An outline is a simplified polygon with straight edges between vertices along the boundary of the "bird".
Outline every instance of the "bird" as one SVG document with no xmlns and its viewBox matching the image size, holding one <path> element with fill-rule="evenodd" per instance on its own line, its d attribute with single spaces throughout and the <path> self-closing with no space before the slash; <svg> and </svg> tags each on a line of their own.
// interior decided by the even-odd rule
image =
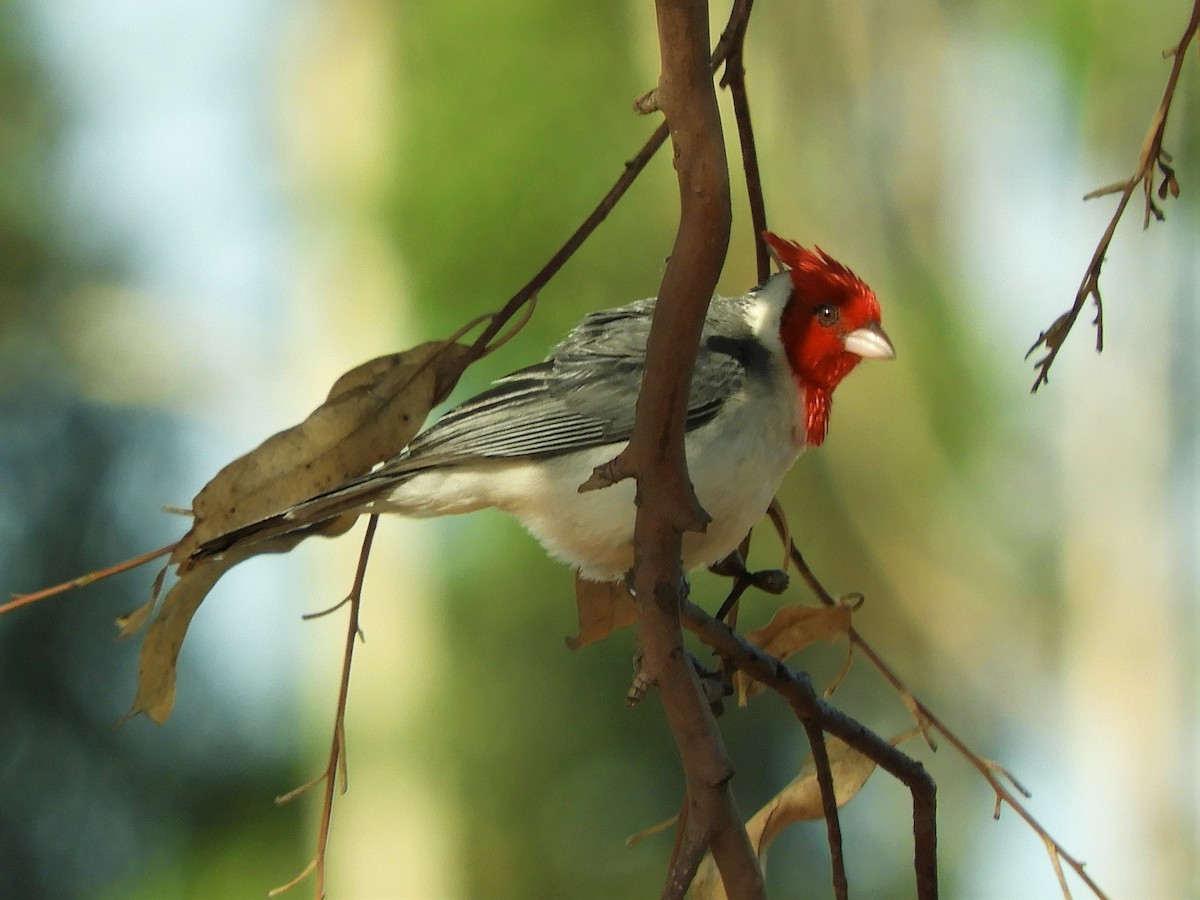
<svg viewBox="0 0 1200 900">
<path fill-rule="evenodd" d="M 599 490 L 580 491 L 595 468 L 615 458 L 631 437 L 655 297 L 588 314 L 541 362 L 506 375 L 417 434 L 403 451 L 374 470 L 199 547 L 192 559 L 219 555 L 230 547 L 283 534 L 350 512 L 432 517 L 495 507 L 516 517 L 552 557 L 571 566 L 584 581 L 622 582 L 633 565 L 635 486 L 629 479 Z M 784 268 L 741 297 L 713 297 L 704 322 L 686 410 L 685 450 L 694 493 L 711 518 L 704 530 L 682 535 L 681 564 L 685 573 L 724 560 L 765 514 L 785 475 L 805 449 L 820 446 L 827 435 L 833 392 L 862 359 L 894 359 L 896 349 L 882 327 L 878 297 L 862 279 L 826 253 L 764 231 L 763 236 Z"/>
</svg>

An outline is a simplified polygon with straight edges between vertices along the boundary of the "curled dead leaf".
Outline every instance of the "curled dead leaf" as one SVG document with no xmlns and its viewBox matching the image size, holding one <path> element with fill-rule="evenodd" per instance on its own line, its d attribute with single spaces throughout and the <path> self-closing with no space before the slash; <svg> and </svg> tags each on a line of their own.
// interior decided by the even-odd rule
<svg viewBox="0 0 1200 900">
<path fill-rule="evenodd" d="M 469 348 L 458 343 L 430 342 L 403 352 L 375 358 L 345 373 L 334 384 L 326 401 L 301 423 L 271 436 L 254 450 L 226 465 L 196 496 L 192 504 L 194 523 L 170 558 L 185 570 L 197 548 L 213 539 L 270 516 L 359 475 L 400 452 L 418 430 L 431 408 L 446 396 L 471 358 Z"/>
<path fill-rule="evenodd" d="M 852 666 L 854 659 L 854 642 L 848 642 L 844 659 L 842 664 L 827 685 L 823 692 L 823 697 L 826 701 L 830 700 L 849 672 Z"/>
<path fill-rule="evenodd" d="M 339 535 L 350 528 L 358 516 L 352 512 L 302 526 L 298 530 L 244 544 L 232 543 L 219 555 L 196 560 L 193 553 L 204 543 L 272 515 L 370 470 L 373 466 L 398 454 L 414 435 L 434 405 L 444 399 L 472 358 L 471 349 L 457 343 L 433 342 L 399 353 L 373 359 L 347 372 L 334 383 L 326 401 L 298 425 L 275 434 L 252 451 L 224 467 L 196 496 L 192 505 L 194 525 L 169 557 L 180 575 L 163 600 L 142 642 L 138 688 L 129 716 L 143 713 L 159 724 L 169 716 L 174 702 L 177 660 L 192 617 L 213 586 L 234 565 L 258 554 L 287 552 L 311 534 Z M 149 602 L 117 621 L 123 637 L 133 633 L 149 621 L 162 586 L 161 573 Z"/>
<path fill-rule="evenodd" d="M 138 684 L 134 700 L 126 719 L 143 713 L 158 724 L 164 723 L 173 708 L 176 679 L 176 664 L 189 625 L 200 604 L 222 576 L 231 568 L 251 556 L 269 552 L 286 552 L 309 535 L 295 532 L 246 548 L 237 548 L 220 557 L 207 559 L 191 568 L 179 578 L 167 593 L 143 640 L 140 654 Z M 143 615 L 143 607 L 136 614 Z"/>
<path fill-rule="evenodd" d="M 567 646 L 574 651 L 603 639 L 613 632 L 629 625 L 637 619 L 632 597 L 624 585 L 618 582 L 596 582 L 583 579 L 576 575 L 575 585 L 579 634 L 565 638 Z"/>
<path fill-rule="evenodd" d="M 751 817 L 746 826 L 747 835 L 765 871 L 767 849 L 773 840 L 785 827 L 796 822 L 824 819 L 824 812 L 815 764 L 810 752 L 795 778 Z M 842 807 L 860 792 L 876 768 L 876 763 L 837 737 L 827 737 L 826 742 L 837 807 Z M 726 900 L 727 895 L 712 856 L 708 853 L 700 864 L 689 895 L 694 900 Z M 915 735 L 914 730 L 890 739 L 894 746 Z"/>
<path fill-rule="evenodd" d="M 781 608 L 763 628 L 747 632 L 745 638 L 782 661 L 817 641 L 831 641 L 848 636 L 853 607 L 841 604 L 834 606 L 813 607 L 798 605 Z M 734 674 L 741 706 L 764 690 L 763 686 L 740 671 Z"/>
<path fill-rule="evenodd" d="M 161 593 L 169 565 L 162 567 L 157 574 L 153 583 L 151 595 L 148 601 L 129 613 L 118 617 L 116 621 L 119 639 L 125 639 L 140 631 L 150 620 Z"/>
</svg>

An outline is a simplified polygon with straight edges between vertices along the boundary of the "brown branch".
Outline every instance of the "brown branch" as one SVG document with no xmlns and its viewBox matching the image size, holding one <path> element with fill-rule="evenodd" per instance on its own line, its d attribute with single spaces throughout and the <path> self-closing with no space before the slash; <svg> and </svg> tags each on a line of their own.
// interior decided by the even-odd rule
<svg viewBox="0 0 1200 900">
<path fill-rule="evenodd" d="M 1143 228 L 1148 228 L 1152 215 L 1157 222 L 1164 220 L 1164 213 L 1155 201 L 1154 180 L 1156 169 L 1163 177 L 1157 192 L 1158 200 L 1165 200 L 1167 196 L 1178 197 L 1180 191 L 1169 153 L 1163 147 L 1166 125 L 1188 46 L 1200 28 L 1200 0 L 1195 0 L 1191 15 L 1178 44 L 1163 55 L 1174 58 L 1163 96 L 1152 120 L 1133 174 L 1128 179 L 1090 192 L 1083 199 L 1087 200 L 1115 193 L 1120 194 L 1116 209 L 1095 250 L 1070 308 L 1056 319 L 1048 329 L 1042 332 L 1026 354 L 1026 359 L 1042 346 L 1046 349 L 1045 355 L 1035 362 L 1036 376 L 1031 392 L 1048 382 L 1049 370 L 1088 300 L 1094 301 L 1096 313 L 1094 321 L 1097 336 L 1096 347 L 1098 352 L 1103 350 L 1103 308 L 1099 285 L 1101 270 L 1118 225 L 1139 185 L 1143 188 L 1145 206 Z"/>
<path fill-rule="evenodd" d="M 315 854 L 302 871 L 289 882 L 273 889 L 268 893 L 268 897 L 276 897 L 297 885 L 315 871 L 316 875 L 315 897 L 319 900 L 325 896 L 326 856 L 337 777 L 342 774 L 343 793 L 346 788 L 345 751 L 345 719 L 354 646 L 361 634 L 359 619 L 363 586 L 371 548 L 379 516 L 372 513 L 368 521 L 352 588 L 348 596 L 349 613 L 333 733 L 327 765 L 322 774 L 312 781 L 276 799 L 276 803 L 285 804 L 320 784 L 324 785 L 322 810 Z"/>
<path fill-rule="evenodd" d="M 707 849 L 711 849 L 730 897 L 765 897 L 761 872 L 728 784 L 734 773 L 711 711 L 683 645 L 679 614 L 687 590 L 681 567 L 681 533 L 703 529 L 708 521 L 688 479 L 684 443 L 684 424 L 692 372 L 706 310 L 724 262 L 731 223 L 730 194 L 722 131 L 711 74 L 707 3 L 702 0 L 656 0 L 656 11 L 662 69 L 656 97 L 671 132 L 680 197 L 680 225 L 659 293 L 647 345 L 645 372 L 630 443 L 612 462 L 595 470 L 590 486 L 614 483 L 628 476 L 638 479 L 634 566 L 629 576 L 637 611 L 642 675 L 657 687 L 685 770 L 686 802 L 678 844 L 662 894 L 663 898 L 683 898 Z"/>
<path fill-rule="evenodd" d="M 1066 862 L 1097 897 L 1105 900 L 1106 894 L 1085 871 L 1084 863 L 1074 857 L 1046 830 L 1003 782 L 1008 780 L 1025 798 L 1031 794 L 1005 769 L 993 761 L 985 759 L 975 752 L 921 701 L 910 692 L 903 682 L 852 625 L 848 634 L 852 646 L 864 655 L 897 692 L 914 717 L 919 728 L 932 744 L 929 731 L 935 731 L 943 737 L 983 776 L 995 794 L 998 812 L 1001 803 L 1007 804 L 1029 825 L 1045 844 L 1049 851 L 1056 871 L 1060 870 L 1060 860 Z M 824 605 L 835 605 L 837 601 L 818 579 L 792 541 L 790 551 L 792 561 L 814 594 Z M 1069 897 L 1069 892 L 1064 889 L 1064 896 Z"/>
<path fill-rule="evenodd" d="M 664 121 L 654 132 L 635 156 L 625 163 L 625 169 L 614 184 L 593 210 L 539 271 L 496 312 L 491 321 L 472 346 L 473 352 L 480 353 L 513 315 L 542 290 L 606 218 L 668 137 L 668 126 Z M 753 0 L 736 0 L 731 9 L 727 23 L 708 63 L 710 72 L 714 73 L 726 62 L 734 48 L 740 46 L 753 4 Z M 646 95 L 654 94 L 653 105 L 657 110 L 657 89 Z"/>
<path fill-rule="evenodd" d="M 177 546 L 177 542 L 99 570 L 94 571 L 59 584 L 33 592 L 22 594 L 14 594 L 8 602 L 0 605 L 0 615 L 64 592 L 84 587 L 98 581 L 142 565 L 148 562 L 171 553 Z"/>
<path fill-rule="evenodd" d="M 830 850 L 832 884 L 837 900 L 849 900 L 848 882 L 845 869 L 844 854 L 838 809 L 828 750 L 825 743 L 823 730 L 814 719 L 802 719 L 801 723 L 809 739 L 827 827 L 827 840 Z"/>
<path fill-rule="evenodd" d="M 821 729 L 814 721 L 802 719 L 812 749 L 812 753 L 827 831 L 835 896 L 840 900 L 849 894 L 844 865 L 844 851 L 836 795 L 828 754 Z M 715 617 L 719 621 L 726 621 L 732 629 L 736 629 L 737 605 L 745 591 L 752 586 L 771 594 L 781 594 L 787 585 L 787 574 L 778 570 L 753 573 L 746 568 L 745 562 L 753 532 L 751 532 L 733 553 L 710 569 L 713 573 L 731 578 L 733 583 L 730 591 Z M 782 534 L 787 534 L 787 526 L 781 509 L 775 501 L 769 513 Z"/>
<path fill-rule="evenodd" d="M 739 32 L 735 33 L 720 85 L 730 90 L 738 133 L 755 247 L 756 267 L 758 283 L 765 281 L 770 274 L 770 255 L 762 233 L 767 230 L 767 219 L 756 147 L 745 80 L 744 55 L 744 28 Z"/>
<path fill-rule="evenodd" d="M 683 618 L 685 625 L 718 653 L 727 665 L 741 670 L 778 693 L 787 701 L 800 721 L 815 723 L 820 730 L 841 739 L 895 777 L 909 789 L 913 802 L 914 858 L 917 897 L 921 900 L 932 900 L 938 896 L 936 841 L 936 786 L 923 765 L 849 716 L 822 700 L 806 675 L 793 671 L 777 659 L 733 632 L 726 624 L 718 621 L 691 602 L 684 605 Z"/>
<path fill-rule="evenodd" d="M 511 317 L 542 290 L 607 217 L 668 137 L 668 126 L 664 123 L 659 126 L 634 157 L 626 162 L 624 170 L 610 189 L 583 222 L 532 278 L 505 303 L 472 345 L 472 351 L 480 354 Z"/>
<path fill-rule="evenodd" d="M 813 749 L 813 761 L 821 796 L 831 860 L 833 888 L 839 900 L 849 894 L 844 865 L 844 851 L 835 790 L 828 754 L 821 729 L 810 720 L 802 720 Z M 786 572 L 779 570 L 750 573 L 744 563 L 753 532 L 746 536 L 736 552 L 717 566 L 711 567 L 714 572 L 732 577 L 734 581 L 733 587 L 715 618 L 725 621 L 726 612 L 736 611 L 736 605 L 744 591 L 751 585 L 771 594 L 780 594 L 786 589 L 788 580 Z M 782 507 L 777 500 L 773 500 L 767 512 L 786 548 L 791 543 L 790 530 Z M 833 688 L 840 679 L 840 674 L 827 689 L 826 697 L 831 696 Z M 736 619 L 731 616 L 728 621 L 732 628 L 736 628 Z M 848 653 L 843 672 L 849 667 L 851 657 Z"/>
</svg>

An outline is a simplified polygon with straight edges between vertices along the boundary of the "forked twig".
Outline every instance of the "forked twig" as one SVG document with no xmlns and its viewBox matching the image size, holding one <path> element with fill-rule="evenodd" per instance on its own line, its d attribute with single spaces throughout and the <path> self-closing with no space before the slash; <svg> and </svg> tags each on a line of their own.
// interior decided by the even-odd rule
<svg viewBox="0 0 1200 900">
<path fill-rule="evenodd" d="M 1042 332 L 1026 354 L 1026 359 L 1043 346 L 1047 353 L 1034 363 L 1037 374 L 1031 392 L 1048 382 L 1049 370 L 1088 300 L 1094 300 L 1097 352 L 1103 350 L 1103 308 L 1099 283 L 1101 270 L 1119 222 L 1138 187 L 1142 187 L 1145 205 L 1143 228 L 1149 227 L 1151 217 L 1162 222 L 1164 214 L 1155 197 L 1154 182 L 1156 171 L 1163 177 L 1156 194 L 1159 201 L 1179 196 L 1180 190 L 1169 155 L 1163 146 L 1166 124 L 1188 47 L 1200 27 L 1200 0 L 1195 0 L 1189 21 L 1178 44 L 1163 55 L 1174 57 L 1163 96 L 1151 122 L 1133 173 L 1127 180 L 1108 185 L 1085 195 L 1084 201 L 1115 193 L 1120 195 L 1116 209 L 1095 250 L 1070 308 L 1056 319 L 1048 329 Z"/>
<path fill-rule="evenodd" d="M 324 784 L 322 811 L 315 854 L 302 871 L 290 881 L 271 890 L 267 896 L 276 897 L 299 884 L 315 871 L 316 875 L 315 896 L 320 900 L 325 896 L 325 870 L 327 846 L 330 831 L 335 789 L 340 774 L 344 793 L 347 785 L 346 766 L 345 716 L 354 647 L 360 632 L 359 620 L 363 585 L 373 539 L 378 522 L 378 513 L 369 516 L 352 588 L 348 596 L 349 616 L 345 641 L 342 669 L 329 757 L 324 771 L 314 780 L 276 798 L 276 804 L 284 804 L 307 792 L 320 784 Z"/>
<path fill-rule="evenodd" d="M 692 603 L 686 602 L 683 609 L 683 624 L 720 655 L 727 665 L 741 670 L 783 696 L 801 722 L 814 722 L 822 732 L 838 737 L 909 788 L 913 804 L 914 864 L 917 900 L 934 900 L 938 895 L 936 837 L 936 786 L 923 766 L 898 748 L 843 712 L 822 700 L 807 676 L 791 669 L 774 657 L 745 639 Z"/>
<path fill-rule="evenodd" d="M 977 754 L 912 693 L 852 625 L 848 631 L 851 644 L 863 654 L 898 693 L 913 715 L 917 725 L 929 741 L 931 730 L 943 737 L 982 775 L 994 792 L 998 810 L 1001 803 L 1007 804 L 1028 824 L 1047 846 L 1064 890 L 1064 896 L 1069 898 L 1070 894 L 1062 877 L 1060 861 L 1065 861 L 1097 897 L 1106 900 L 1106 894 L 1085 871 L 1085 864 L 1074 857 L 1049 833 L 1002 781 L 1007 779 L 1019 793 L 1027 797 L 1031 794 L 1003 767 Z M 824 604 L 831 605 L 837 602 L 817 578 L 793 541 L 790 552 L 793 562 L 816 597 Z"/>
</svg>

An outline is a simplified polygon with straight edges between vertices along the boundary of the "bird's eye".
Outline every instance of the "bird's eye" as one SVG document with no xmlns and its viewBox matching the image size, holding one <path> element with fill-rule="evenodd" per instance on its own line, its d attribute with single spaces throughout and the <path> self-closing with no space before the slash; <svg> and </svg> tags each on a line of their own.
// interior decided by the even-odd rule
<svg viewBox="0 0 1200 900">
<path fill-rule="evenodd" d="M 839 309 L 831 304 L 825 304 L 816 307 L 814 312 L 817 323 L 824 327 L 830 327 L 837 324 L 840 319 Z"/>
</svg>

